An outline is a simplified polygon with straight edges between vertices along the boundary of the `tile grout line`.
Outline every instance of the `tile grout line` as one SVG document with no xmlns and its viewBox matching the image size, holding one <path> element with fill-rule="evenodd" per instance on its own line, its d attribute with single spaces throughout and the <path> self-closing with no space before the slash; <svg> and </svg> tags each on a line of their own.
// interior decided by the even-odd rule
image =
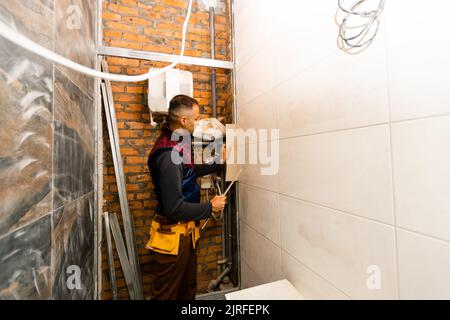
<svg viewBox="0 0 450 320">
<path fill-rule="evenodd" d="M 89 197 L 91 194 L 95 192 L 95 190 L 92 190 L 87 193 L 83 195 L 72 201 L 68 202 L 61 206 L 55 209 L 53 209 L 38 217 L 29 221 L 28 222 L 13 230 L 8 232 L 5 234 L 0 236 L 0 240 L 1 240 L 7 236 L 19 231 L 34 224 L 45 217 L 49 215 L 53 215 L 54 212 L 63 208 L 69 205 L 75 204 L 77 202 Z"/>
<path fill-rule="evenodd" d="M 56 64 L 55 63 L 55 68 L 60 72 L 68 79 L 85 95 L 90 99 L 94 99 L 93 94 L 92 96 L 83 88 L 79 85 L 73 80 L 71 78 L 67 72 L 68 69 L 63 67 Z M 56 28 L 57 28 L 56 23 L 56 0 L 54 0 L 54 52 L 57 53 L 56 48 L 57 37 L 57 33 Z M 93 52 L 93 56 L 96 56 L 96 52 Z M 90 79 L 92 77 L 87 76 L 87 79 Z"/>
<path fill-rule="evenodd" d="M 259 235 L 263 237 L 264 239 L 268 240 L 274 244 L 275 246 L 281 250 L 282 250 L 280 246 L 279 248 L 273 241 L 269 239 L 264 235 L 262 234 L 251 226 L 248 223 L 244 222 L 246 228 L 248 228 L 255 232 Z M 247 259 L 244 258 L 240 260 L 242 260 L 246 263 L 249 268 L 252 271 L 261 279 L 259 280 L 266 281 L 262 279 L 263 277 L 251 267 Z M 281 263 L 281 260 L 280 261 Z"/>
<path fill-rule="evenodd" d="M 55 67 L 57 70 L 59 72 L 75 86 L 80 90 L 82 94 L 83 94 L 90 100 L 95 100 L 95 98 L 88 93 L 87 93 L 85 89 L 81 88 L 69 74 L 63 69 L 65 68 L 58 66 L 60 65 L 55 65 Z M 86 75 L 87 79 L 91 79 L 91 77 L 87 76 Z M 95 79 L 94 80 L 95 82 Z"/>
<path fill-rule="evenodd" d="M 390 74 L 389 43 L 389 35 L 386 31 L 385 44 L 386 66 L 387 96 L 389 112 L 388 114 L 389 118 L 389 141 L 390 151 L 391 173 L 392 203 L 393 214 L 394 222 L 394 236 L 395 242 L 394 246 L 395 252 L 396 277 L 397 297 L 400 300 L 401 295 L 400 290 L 400 277 L 399 256 L 398 239 L 397 216 L 396 195 L 395 178 L 394 157 L 392 121 L 392 106 L 390 80 Z M 389 18 L 387 23 L 389 27 Z"/>
<path fill-rule="evenodd" d="M 278 173 L 277 178 L 277 188 L 278 192 L 276 193 L 277 195 L 278 209 L 279 218 L 278 216 L 279 222 L 279 237 L 281 253 L 281 268 L 282 276 L 285 277 L 285 273 L 283 262 L 283 249 L 284 239 L 282 229 L 282 225 L 284 220 L 283 217 L 281 210 L 280 192 L 281 184 L 280 180 L 280 176 Z M 276 96 L 275 94 L 275 105 L 278 124 L 279 126 L 279 118 L 278 120 L 279 112 L 278 107 L 279 107 L 277 94 Z M 280 161 L 279 162 L 280 153 L 280 144 L 279 142 L 278 149 L 278 164 Z M 278 172 L 279 170 L 279 164 L 278 166 Z"/>
<path fill-rule="evenodd" d="M 447 245 L 450 245 L 450 240 L 448 239 L 443 238 L 439 237 L 424 233 L 420 231 L 417 231 L 403 227 L 399 226 L 396 226 L 396 229 L 406 232 L 408 232 L 413 234 L 417 236 L 418 235 L 429 239 L 430 240 L 438 241 L 442 242 Z"/>
<path fill-rule="evenodd" d="M 258 94 L 244 102 L 243 105 L 244 107 L 252 103 L 259 98 L 265 94 L 268 94 L 270 91 L 278 89 L 281 86 L 299 76 L 304 72 L 314 67 L 319 65 L 326 60 L 334 56 L 334 53 L 330 53 L 325 55 L 308 65 L 302 68 L 297 72 L 276 83 L 273 84 L 261 93 Z M 257 56 L 258 52 L 256 52 L 244 65 L 239 67 L 235 72 L 240 72 L 248 63 L 249 61 Z"/>
<path fill-rule="evenodd" d="M 381 221 L 371 218 L 359 215 L 358 214 L 346 211 L 315 202 L 308 200 L 307 200 L 279 192 L 279 193 L 260 187 L 243 183 L 243 184 L 248 186 L 252 188 L 254 188 L 268 192 L 278 194 L 287 198 L 297 201 L 320 207 L 338 212 L 338 213 L 350 216 L 371 222 L 383 225 L 385 226 L 394 227 L 394 225 Z"/>
<path fill-rule="evenodd" d="M 438 113 L 425 116 L 421 116 L 403 119 L 397 120 L 390 120 L 390 124 L 402 124 L 420 121 L 423 120 L 428 120 L 432 119 L 448 117 L 450 116 L 450 112 L 445 112 L 441 113 Z"/>
<path fill-rule="evenodd" d="M 4 234 L 0 236 L 0 241 L 7 237 L 32 225 L 36 223 L 41 220 L 50 215 L 54 212 L 50 211 L 42 215 L 37 217 L 37 218 L 31 220 L 17 228 Z"/>
<path fill-rule="evenodd" d="M 363 220 L 385 226 L 395 228 L 413 233 L 419 235 L 426 237 L 433 240 L 441 241 L 447 244 L 450 244 L 450 239 L 441 238 L 433 235 L 414 230 L 380 221 L 370 218 L 359 215 L 358 214 L 345 211 L 318 203 L 303 199 L 299 198 L 286 194 L 282 193 L 278 193 L 271 190 L 265 188 L 252 185 L 243 182 L 239 182 L 248 187 L 279 195 L 291 199 L 295 201 L 302 202 L 330 210 L 335 211 L 342 215 L 346 215 Z"/>
<path fill-rule="evenodd" d="M 286 250 L 282 249 L 282 252 L 289 256 L 293 259 L 298 263 L 318 277 L 343 294 L 349 298 L 349 299 L 354 300 L 351 296 L 341 289 L 337 287 L 329 280 L 320 274 L 315 271 L 311 268 L 305 264 L 289 252 Z"/>
<path fill-rule="evenodd" d="M 251 145 L 255 144 L 271 142 L 276 141 L 286 141 L 296 139 L 323 135 L 335 133 L 341 133 L 354 130 L 359 130 L 381 126 L 389 126 L 393 124 L 405 124 L 418 121 L 424 120 L 437 119 L 446 117 L 450 117 L 450 112 L 446 112 L 448 113 L 443 113 L 426 116 L 393 121 L 388 119 L 388 121 L 382 122 L 378 122 L 366 125 L 335 129 L 308 133 L 289 136 L 280 136 L 279 140 L 271 139 L 264 139 L 260 141 L 254 142 L 246 142 L 243 144 L 237 144 L 240 145 Z M 276 129 L 280 130 L 280 128 L 245 128 L 244 131 L 251 129 L 266 129 L 264 130 Z M 390 112 L 389 117 L 390 119 Z"/>
<path fill-rule="evenodd" d="M 242 259 L 243 263 L 245 263 L 249 270 L 250 269 L 258 278 L 258 280 L 261 280 L 261 284 L 264 284 L 264 280 L 262 280 L 260 275 L 251 267 L 247 261 L 248 260 Z M 248 289 L 247 287 L 246 289 Z"/>
<path fill-rule="evenodd" d="M 95 189 L 93 189 L 83 194 L 72 200 L 66 202 L 62 202 L 64 203 L 57 208 L 53 210 L 55 211 L 58 210 L 69 205 L 71 205 L 77 202 L 86 198 L 92 194 L 90 193 L 95 193 Z"/>
<path fill-rule="evenodd" d="M 89 100 L 95 100 L 95 98 L 89 94 L 76 83 L 74 79 L 58 65 L 55 65 L 55 67 L 56 71 L 60 73 L 74 86 Z M 91 77 L 87 76 L 88 79 L 91 79 L 89 78 Z M 94 81 L 95 83 L 95 78 Z"/>
<path fill-rule="evenodd" d="M 377 127 L 387 126 L 389 124 L 388 120 L 383 122 L 378 122 L 366 125 L 349 127 L 347 128 L 343 128 L 324 131 L 319 132 L 315 132 L 284 137 L 280 137 L 279 139 L 280 141 L 284 141 L 293 139 L 310 137 L 314 136 L 318 136 L 336 133 L 343 133 L 356 130 L 360 130 L 372 128 Z"/>
<path fill-rule="evenodd" d="M 265 236 L 265 235 L 261 233 L 252 226 L 247 223 L 245 223 L 246 227 L 257 233 L 259 235 L 273 244 L 281 251 L 281 255 L 284 253 L 282 252 L 284 252 L 290 256 L 299 263 L 319 277 L 328 283 L 333 287 L 347 296 L 352 300 L 351 296 L 335 286 L 334 284 L 327 279 L 322 276 L 295 257 L 289 252 L 287 250 L 283 249 L 282 245 L 279 246 L 270 239 Z M 261 277 L 254 269 L 250 267 L 248 263 L 247 262 L 247 266 L 256 274 L 261 278 Z M 281 266 L 282 267 L 283 267 L 282 258 L 281 256 Z M 245 259 L 242 260 L 246 261 Z M 282 276 L 284 276 L 283 273 Z"/>
</svg>

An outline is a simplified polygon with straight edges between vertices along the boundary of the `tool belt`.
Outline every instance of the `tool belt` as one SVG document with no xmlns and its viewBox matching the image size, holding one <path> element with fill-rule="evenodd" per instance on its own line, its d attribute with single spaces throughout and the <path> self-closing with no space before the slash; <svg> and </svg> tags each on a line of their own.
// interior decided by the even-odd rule
<svg viewBox="0 0 450 320">
<path fill-rule="evenodd" d="M 200 236 L 200 229 L 199 224 L 193 221 L 187 222 L 174 222 L 165 217 L 158 215 L 157 214 L 151 224 L 150 235 L 150 239 L 146 246 L 147 249 L 163 254 L 174 255 L 178 255 L 180 240 L 181 236 L 187 237 L 191 235 L 194 249 L 196 248 L 196 244 Z"/>
</svg>

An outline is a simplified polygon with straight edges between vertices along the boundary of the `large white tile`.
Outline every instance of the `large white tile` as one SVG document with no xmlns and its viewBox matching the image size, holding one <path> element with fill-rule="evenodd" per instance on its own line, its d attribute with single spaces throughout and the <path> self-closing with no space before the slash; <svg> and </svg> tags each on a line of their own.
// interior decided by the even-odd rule
<svg viewBox="0 0 450 320">
<path fill-rule="evenodd" d="M 281 137 L 290 137 L 314 133 L 385 123 L 389 122 L 389 110 L 387 86 L 386 57 L 384 47 L 379 45 L 371 48 L 358 55 L 339 54 L 328 57 L 320 63 L 309 68 L 303 72 L 278 86 L 276 92 Z"/>
<path fill-rule="evenodd" d="M 268 41 L 266 40 L 270 39 L 272 15 L 271 12 L 271 0 L 247 0 L 245 1 L 240 1 L 236 4 L 235 19 L 235 24 L 236 28 L 235 33 L 235 39 L 236 65 L 238 69 L 249 61 L 262 47 L 267 45 Z"/>
<path fill-rule="evenodd" d="M 241 288 L 244 289 L 250 288 L 264 284 L 263 280 L 261 280 L 257 274 L 250 268 L 245 260 L 241 260 Z"/>
<path fill-rule="evenodd" d="M 241 259 L 247 262 L 248 266 L 255 272 L 260 279 L 266 283 L 276 281 L 281 279 L 281 248 L 277 246 L 271 241 L 244 223 L 241 223 Z"/>
<path fill-rule="evenodd" d="M 279 246 L 281 246 L 280 239 L 280 223 L 279 200 L 279 194 L 268 191 L 243 184 L 240 184 L 240 191 L 239 203 L 240 209 L 240 215 L 243 221 L 260 233 L 263 234 Z"/>
<path fill-rule="evenodd" d="M 289 139 L 281 141 L 280 150 L 280 192 L 287 195 L 377 220 L 393 224 L 393 209 L 392 178 L 389 131 L 388 125 L 370 127 Z"/>
<path fill-rule="evenodd" d="M 248 185 L 268 190 L 274 192 L 279 192 L 279 175 L 263 175 L 262 172 L 263 167 L 266 167 L 259 164 L 248 164 L 243 166 L 243 171 L 240 177 L 240 181 Z"/>
<path fill-rule="evenodd" d="M 237 83 L 237 87 L 236 91 L 238 104 L 241 105 L 246 104 L 274 87 L 275 83 L 274 72 L 274 56 L 269 51 L 268 47 L 263 46 L 248 62 L 243 65 L 238 67 L 236 71 Z"/>
<path fill-rule="evenodd" d="M 446 40 L 447 36 L 447 30 L 450 30 L 450 2 L 446 0 L 430 0 L 425 3 L 420 0 L 396 0 L 387 2 L 385 11 L 388 27 L 389 49 L 390 93 L 393 120 L 407 119 L 450 112 L 450 52 L 450 42 Z"/>
<path fill-rule="evenodd" d="M 322 58 L 338 51 L 336 41 L 338 33 L 338 28 L 334 20 L 337 4 L 327 1 L 305 0 L 280 0 L 272 8 L 274 17 L 273 22 L 273 34 L 271 39 L 268 39 L 268 45 L 274 53 L 276 70 L 276 82 L 279 83 L 289 78 L 309 66 L 321 60 Z"/>
<path fill-rule="evenodd" d="M 347 300 L 350 298 L 337 289 L 327 281 L 322 278 L 304 266 L 289 254 L 283 251 L 282 254 L 282 276 L 290 281 L 305 299 L 310 300 Z"/>
<path fill-rule="evenodd" d="M 234 156 L 234 161 L 239 164 L 243 171 L 239 178 L 239 181 L 252 186 L 275 192 L 279 192 L 279 169 L 280 161 L 279 142 L 274 140 L 268 143 L 250 144 L 236 144 L 232 147 L 237 151 L 237 155 Z M 276 146 L 272 150 L 272 144 L 276 144 Z M 261 154 L 265 155 L 262 158 Z"/>
<path fill-rule="evenodd" d="M 450 243 L 437 240 L 403 230 L 398 230 L 398 241 L 400 296 L 401 299 L 450 299 Z"/>
<path fill-rule="evenodd" d="M 262 129 L 266 130 L 275 129 L 279 129 L 278 118 L 275 95 L 275 89 L 272 89 L 259 96 L 248 104 L 242 105 L 238 108 L 238 127 L 245 130 L 250 130 L 248 129 L 257 130 Z M 261 141 L 265 139 L 260 139 Z"/>
<path fill-rule="evenodd" d="M 450 240 L 450 198 L 449 194 L 450 186 L 450 149 L 449 145 L 450 137 L 450 117 L 444 117 L 432 118 L 394 124 L 392 128 L 395 193 L 397 222 L 399 226 L 449 240 Z"/>
<path fill-rule="evenodd" d="M 393 227 L 361 218 L 337 212 L 323 207 L 312 205 L 287 197 L 280 197 L 280 208 L 282 216 L 282 248 L 308 267 L 326 279 L 339 289 L 353 298 L 360 299 L 397 299 L 396 282 L 395 245 L 395 232 Z M 370 277 L 368 273 L 370 266 L 378 266 L 381 271 L 381 289 L 372 290 L 366 285 Z"/>
</svg>

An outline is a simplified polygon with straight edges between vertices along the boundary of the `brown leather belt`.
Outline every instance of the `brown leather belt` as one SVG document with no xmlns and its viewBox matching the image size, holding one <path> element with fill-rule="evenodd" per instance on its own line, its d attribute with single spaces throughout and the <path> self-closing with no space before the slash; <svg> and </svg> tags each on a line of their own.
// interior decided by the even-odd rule
<svg viewBox="0 0 450 320">
<path fill-rule="evenodd" d="M 156 214 L 154 218 L 155 221 L 162 225 L 167 226 L 173 226 L 179 224 L 186 224 L 192 221 L 177 221 L 166 217 L 159 214 Z M 195 223 L 196 226 L 199 226 L 201 222 L 197 221 Z"/>
<path fill-rule="evenodd" d="M 157 214 L 154 218 L 155 221 L 162 225 L 169 225 L 167 226 L 177 225 L 179 222 L 161 215 Z"/>
</svg>

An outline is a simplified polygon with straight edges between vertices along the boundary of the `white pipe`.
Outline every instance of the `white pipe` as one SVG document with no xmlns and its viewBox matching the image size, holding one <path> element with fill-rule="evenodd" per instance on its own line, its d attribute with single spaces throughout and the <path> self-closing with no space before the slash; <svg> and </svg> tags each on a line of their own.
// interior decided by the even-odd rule
<svg viewBox="0 0 450 320">
<path fill-rule="evenodd" d="M 164 68 L 141 75 L 135 76 L 131 76 L 101 72 L 79 64 L 69 59 L 63 57 L 50 50 L 43 47 L 16 31 L 12 29 L 1 21 L 0 22 L 0 36 L 1 36 L 22 48 L 38 55 L 53 62 L 74 70 L 92 77 L 118 82 L 138 82 L 148 80 L 148 79 L 159 75 L 176 66 L 184 55 L 187 30 L 192 10 L 192 6 L 193 0 L 190 0 L 186 17 L 183 27 L 183 33 L 181 53 L 178 60 L 174 62 L 170 65 Z"/>
</svg>

